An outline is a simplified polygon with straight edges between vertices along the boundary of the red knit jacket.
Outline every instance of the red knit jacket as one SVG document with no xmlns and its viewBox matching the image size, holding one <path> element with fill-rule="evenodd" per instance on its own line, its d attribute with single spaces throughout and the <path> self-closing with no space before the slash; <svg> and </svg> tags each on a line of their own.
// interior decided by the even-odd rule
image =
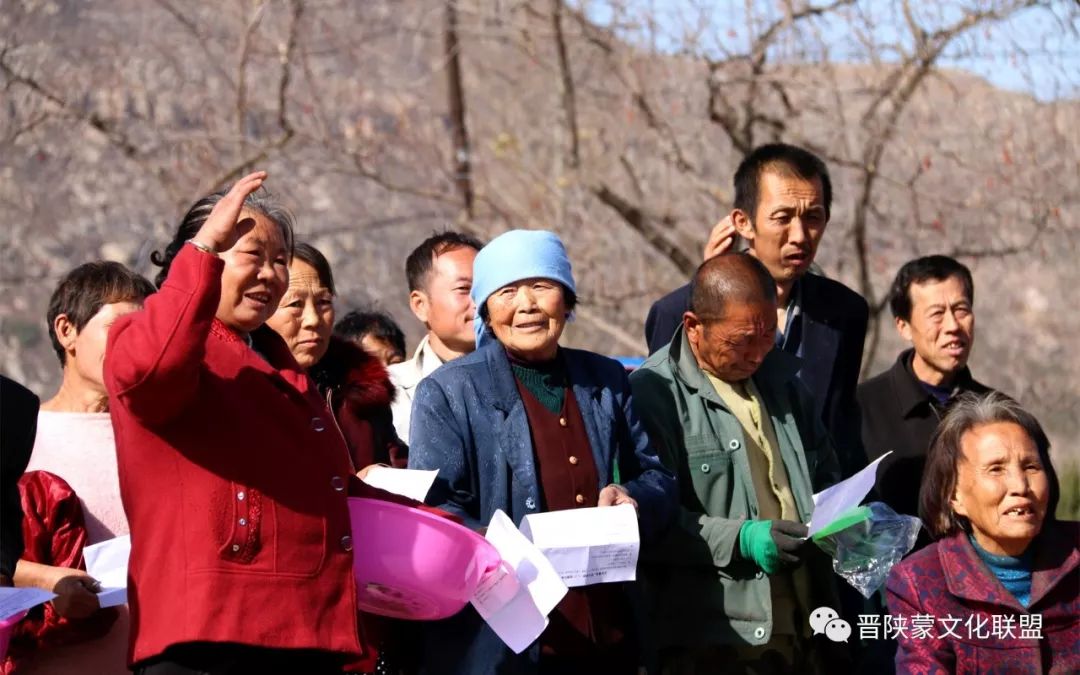
<svg viewBox="0 0 1080 675">
<path fill-rule="evenodd" d="M 168 278 L 158 293 L 147 299 L 144 310 L 120 318 L 111 328 L 105 361 L 105 375 L 117 445 L 121 494 L 130 525 L 129 599 L 132 618 L 131 662 L 158 655 L 171 644 L 193 641 L 223 641 L 278 648 L 301 648 L 333 651 L 354 659 L 363 655 L 358 639 L 355 582 L 352 573 L 352 543 L 346 501 L 350 475 L 350 457 L 324 402 L 277 335 L 265 327 L 252 334 L 256 351 L 215 319 L 223 261 L 186 245 L 172 263 Z"/>
</svg>

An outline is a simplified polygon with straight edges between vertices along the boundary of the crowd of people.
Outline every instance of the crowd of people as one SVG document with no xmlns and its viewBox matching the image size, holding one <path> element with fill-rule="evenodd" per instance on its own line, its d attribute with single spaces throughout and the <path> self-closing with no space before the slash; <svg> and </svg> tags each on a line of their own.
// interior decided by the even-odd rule
<svg viewBox="0 0 1080 675">
<path fill-rule="evenodd" d="M 153 284 L 116 262 L 87 262 L 60 280 L 45 314 L 62 371 L 61 389 L 45 402 L 3 377 L 2 584 L 41 588 L 57 595 L 16 626 L 3 673 L 142 673 L 148 675 L 263 673 L 587 673 L 683 675 L 854 672 L 1080 672 L 1080 526 L 1054 517 L 1060 491 L 1045 432 L 1017 401 L 976 381 L 967 366 L 974 339 L 974 279 L 962 262 L 937 254 L 910 261 L 898 270 L 888 298 L 897 331 L 910 345 L 887 371 L 858 383 L 869 312 L 865 299 L 813 266 L 831 215 L 832 186 L 826 164 L 804 148 L 772 143 L 750 151 L 734 174 L 734 209 L 713 228 L 693 279 L 654 303 L 644 323 L 650 357 L 632 373 L 610 357 L 561 345 L 579 299 L 570 252 L 553 232 L 510 230 L 484 244 L 467 234 L 445 230 L 421 242 L 405 261 L 409 308 L 427 332 L 409 356 L 402 329 L 382 311 L 353 311 L 338 319 L 335 279 L 325 254 L 295 237 L 293 217 L 263 189 L 264 171 L 195 202 L 153 262 L 161 268 Z M 573 587 L 553 610 L 540 638 L 519 654 L 508 648 L 470 605 L 446 620 L 397 621 L 359 611 L 352 559 L 373 552 L 350 530 L 348 496 L 392 500 L 482 531 L 499 509 L 517 525 L 530 513 L 630 504 L 637 514 L 641 543 L 637 581 Z M 923 535 L 871 600 L 856 595 L 807 536 L 816 493 L 854 474 L 885 454 L 871 498 L 923 520 Z M 98 581 L 85 572 L 84 547 L 130 533 L 127 605 L 99 608 Z M 879 640 L 837 640 L 811 628 L 810 613 L 821 607 L 883 618 L 897 630 Z M 435 482 L 424 504 L 371 487 L 363 479 L 377 466 L 435 470 Z M 946 617 L 968 623 L 968 632 L 938 629 Z"/>
</svg>

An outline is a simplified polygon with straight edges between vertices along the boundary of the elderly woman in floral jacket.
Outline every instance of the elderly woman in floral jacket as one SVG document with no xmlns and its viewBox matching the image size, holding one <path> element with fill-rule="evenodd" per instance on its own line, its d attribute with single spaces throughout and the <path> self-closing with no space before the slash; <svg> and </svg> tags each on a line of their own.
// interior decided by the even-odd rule
<svg viewBox="0 0 1080 675">
<path fill-rule="evenodd" d="M 560 347 L 559 339 L 576 302 L 576 287 L 562 242 L 551 232 L 515 230 L 501 235 L 482 249 L 475 260 L 472 296 L 476 306 L 477 351 L 446 364 L 418 385 L 412 416 L 409 467 L 440 471 L 429 501 L 461 516 L 471 527 L 484 527 L 499 508 L 517 524 L 529 513 L 631 503 L 636 507 L 644 539 L 664 529 L 675 507 L 674 478 L 660 463 L 634 411 L 626 372 L 618 362 L 593 353 Z M 518 656 L 505 646 L 471 608 L 426 630 L 426 672 L 483 674 L 509 672 L 636 673 L 638 653 L 625 588 L 610 583 L 572 589 L 551 615 L 551 622 L 538 641 Z"/>
<path fill-rule="evenodd" d="M 1080 528 L 1077 523 L 1054 520 L 1060 489 L 1049 455 L 1049 442 L 1035 418 L 1012 400 L 996 392 L 986 394 L 964 394 L 943 418 L 932 441 L 920 493 L 920 514 L 936 541 L 895 567 L 886 584 L 889 611 L 905 629 L 898 634 L 897 673 L 1080 673 Z"/>
</svg>

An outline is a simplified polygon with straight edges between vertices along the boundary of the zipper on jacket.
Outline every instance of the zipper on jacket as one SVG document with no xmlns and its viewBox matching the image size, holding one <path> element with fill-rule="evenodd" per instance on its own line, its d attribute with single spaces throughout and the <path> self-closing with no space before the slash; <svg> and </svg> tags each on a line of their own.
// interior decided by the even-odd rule
<svg viewBox="0 0 1080 675">
<path fill-rule="evenodd" d="M 358 470 L 352 457 L 348 442 L 344 434 L 336 417 L 332 403 L 332 399 L 333 389 L 328 387 L 326 397 L 326 402 L 329 415 L 333 421 L 345 448 L 346 448 L 346 453 L 353 475 L 357 474 Z"/>
</svg>

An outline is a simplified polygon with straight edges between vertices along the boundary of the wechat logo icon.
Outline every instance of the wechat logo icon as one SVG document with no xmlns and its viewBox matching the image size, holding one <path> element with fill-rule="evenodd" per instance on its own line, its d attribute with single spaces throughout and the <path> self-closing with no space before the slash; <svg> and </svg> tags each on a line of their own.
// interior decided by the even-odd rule
<svg viewBox="0 0 1080 675">
<path fill-rule="evenodd" d="M 847 642 L 852 632 L 849 622 L 840 618 L 837 612 L 831 608 L 823 606 L 813 611 L 809 618 L 809 623 L 815 635 L 823 634 L 830 640 L 834 642 Z"/>
</svg>

